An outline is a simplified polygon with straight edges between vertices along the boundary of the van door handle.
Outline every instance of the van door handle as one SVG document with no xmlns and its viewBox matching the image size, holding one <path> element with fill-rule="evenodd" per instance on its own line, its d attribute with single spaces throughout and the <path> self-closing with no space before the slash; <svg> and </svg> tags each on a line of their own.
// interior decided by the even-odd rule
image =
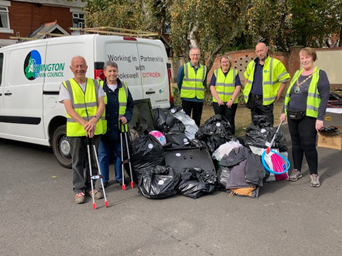
<svg viewBox="0 0 342 256">
<path fill-rule="evenodd" d="M 8 96 L 12 95 L 12 93 L 8 92 L 3 95 Z"/>
<path fill-rule="evenodd" d="M 147 96 L 149 94 L 154 94 L 156 92 L 154 91 L 148 91 L 146 92 Z"/>
</svg>

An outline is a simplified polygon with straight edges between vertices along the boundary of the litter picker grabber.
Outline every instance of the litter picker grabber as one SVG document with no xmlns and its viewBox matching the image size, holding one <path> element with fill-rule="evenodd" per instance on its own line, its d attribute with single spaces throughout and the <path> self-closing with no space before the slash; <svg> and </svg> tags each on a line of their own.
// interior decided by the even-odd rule
<svg viewBox="0 0 342 256">
<path fill-rule="evenodd" d="M 122 189 L 124 190 L 126 189 L 125 180 L 124 164 L 128 163 L 129 165 L 130 177 L 131 181 L 130 184 L 132 189 L 134 186 L 132 170 L 129 148 L 127 135 L 128 131 L 128 125 L 126 124 L 122 124 L 121 120 L 120 122 L 120 136 L 121 150 L 121 154 L 122 172 Z M 127 159 L 124 160 L 123 141 L 123 135 L 125 138 L 125 142 L 127 153 Z"/>
<path fill-rule="evenodd" d="M 281 120 L 280 124 L 279 124 L 273 137 L 270 143 L 266 142 L 267 149 L 263 152 L 262 157 L 262 163 L 266 169 L 268 171 L 279 175 L 284 173 L 287 172 L 290 167 L 290 162 L 285 157 L 278 153 L 272 150 L 271 149 L 272 146 L 275 140 L 283 121 Z M 287 168 L 285 164 L 285 163 L 287 163 Z"/>
<path fill-rule="evenodd" d="M 108 205 L 108 201 L 107 200 L 105 191 L 101 174 L 101 171 L 99 163 L 96 149 L 93 138 L 86 137 L 87 151 L 88 155 L 89 167 L 91 182 L 92 197 L 93 205 L 93 209 L 96 209 L 95 195 L 94 190 L 93 180 L 98 180 L 100 181 L 104 197 L 105 202 L 105 206 L 107 209 Z M 90 148 L 90 144 L 92 144 L 95 158 L 98 169 L 99 174 L 97 175 L 93 175 L 92 172 L 92 166 Z"/>
<path fill-rule="evenodd" d="M 267 154 L 269 153 L 272 146 L 275 140 L 280 128 L 282 124 L 283 120 L 282 119 L 278 126 L 275 133 L 274 134 L 274 135 L 270 143 L 266 142 L 266 146 L 267 146 L 266 152 Z"/>
</svg>

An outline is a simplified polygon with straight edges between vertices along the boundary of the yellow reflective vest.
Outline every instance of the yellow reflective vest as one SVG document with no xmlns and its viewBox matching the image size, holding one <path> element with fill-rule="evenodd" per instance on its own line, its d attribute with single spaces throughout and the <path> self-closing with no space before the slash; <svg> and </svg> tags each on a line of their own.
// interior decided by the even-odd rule
<svg viewBox="0 0 342 256">
<path fill-rule="evenodd" d="M 308 90 L 307 105 L 306 112 L 306 116 L 308 116 L 316 118 L 318 117 L 318 111 L 320 104 L 321 100 L 319 92 L 317 87 L 319 79 L 319 68 L 315 67 Z M 297 70 L 291 81 L 290 85 L 287 91 L 284 102 L 284 106 L 285 114 L 287 114 L 288 105 L 290 100 L 290 95 L 291 89 L 300 76 L 304 70 L 304 69 L 300 70 Z"/>
<path fill-rule="evenodd" d="M 287 82 L 290 78 L 290 76 L 282 62 L 274 58 L 268 56 L 265 61 L 263 68 L 262 82 L 263 100 L 263 105 L 268 105 L 272 104 L 275 100 L 281 83 Z M 254 60 L 248 64 L 244 75 L 247 80 L 247 82 L 243 91 L 245 101 L 247 104 L 254 79 L 254 73 L 256 64 Z"/>
<path fill-rule="evenodd" d="M 125 115 L 127 106 L 128 91 L 128 87 L 126 83 L 127 82 L 122 82 L 122 87 L 118 88 L 119 92 L 118 90 L 119 111 L 119 118 L 120 118 Z M 107 121 L 105 117 L 106 115 L 105 110 L 101 118 L 101 119 L 103 123 L 103 127 L 107 130 Z M 108 99 L 107 97 L 107 93 L 105 92 L 104 102 L 107 108 Z M 124 124 L 122 128 L 122 132 L 127 132 L 128 126 L 127 128 L 127 124 Z M 101 80 L 100 84 L 103 89 L 104 82 L 102 81 Z M 118 125 L 118 126 L 120 130 L 120 121 Z"/>
<path fill-rule="evenodd" d="M 183 98 L 195 98 L 203 100 L 204 98 L 205 92 L 205 88 L 203 85 L 207 72 L 207 67 L 203 65 L 200 65 L 196 73 L 193 67 L 191 67 L 190 62 L 185 64 L 184 65 L 184 76 L 182 84 L 180 97 Z"/>
<path fill-rule="evenodd" d="M 238 75 L 238 71 L 234 69 L 229 70 L 227 76 L 226 74 L 226 77 L 221 68 L 217 70 L 214 70 L 214 76 L 216 77 L 216 81 L 215 88 L 217 92 L 220 99 L 224 102 L 228 102 L 231 98 L 235 90 L 235 86 L 236 82 L 235 80 L 237 75 Z M 238 103 L 238 98 L 236 98 L 234 102 L 234 103 Z M 213 96 L 213 102 L 217 102 L 217 101 Z"/>
<path fill-rule="evenodd" d="M 63 82 L 64 87 L 68 90 L 71 98 L 71 102 L 73 107 L 77 114 L 87 122 L 96 115 L 96 112 L 98 108 L 98 89 L 99 85 L 97 81 L 89 78 L 87 78 L 85 93 L 82 89 L 74 79 L 71 79 Z M 76 121 L 67 113 L 67 129 L 66 129 L 68 137 L 75 137 L 86 136 L 86 132 L 81 124 Z M 104 133 L 101 120 L 96 124 L 95 135 L 99 135 Z"/>
</svg>

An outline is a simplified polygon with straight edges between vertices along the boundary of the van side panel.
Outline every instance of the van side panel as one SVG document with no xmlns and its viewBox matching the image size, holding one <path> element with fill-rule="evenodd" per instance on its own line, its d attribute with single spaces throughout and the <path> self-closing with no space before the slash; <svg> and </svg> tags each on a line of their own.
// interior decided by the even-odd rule
<svg viewBox="0 0 342 256">
<path fill-rule="evenodd" d="M 143 98 L 150 98 L 153 108 L 166 108 L 170 107 L 169 101 L 169 89 L 167 67 L 167 63 L 168 59 L 166 53 L 165 48 L 161 41 L 157 40 L 138 39 L 138 49 L 140 65 L 139 64 L 140 69 L 143 89 Z"/>
<path fill-rule="evenodd" d="M 106 61 L 110 60 L 115 62 L 118 64 L 119 74 L 118 76 L 120 80 L 126 82 L 128 86 L 134 100 L 141 99 L 142 96 L 141 76 L 139 68 L 139 63 L 137 47 L 137 41 L 125 41 L 121 39 L 111 39 L 104 42 L 103 41 L 104 47 L 97 47 L 98 50 L 104 49 L 105 51 L 96 56 L 98 57 L 102 55 L 104 60 Z"/>
<path fill-rule="evenodd" d="M 114 61 L 118 64 L 119 70 L 119 78 L 127 83 L 133 98 L 135 100 L 150 98 L 152 107 L 168 108 L 170 107 L 169 98 L 169 91 L 167 67 L 167 62 L 168 60 L 164 46 L 160 40 L 141 39 L 131 40 L 113 36 L 104 37 L 106 36 L 100 36 L 96 38 L 95 55 L 95 61 Z"/>
<path fill-rule="evenodd" d="M 44 86 L 44 92 L 54 91 L 52 92 L 58 91 L 61 83 L 66 80 L 73 78 L 74 76 L 71 70 L 70 71 L 71 60 L 73 57 L 78 55 L 84 57 L 87 62 L 88 68 L 86 76 L 93 79 L 93 42 L 92 40 L 81 40 L 82 38 L 76 36 L 73 41 L 69 40 L 63 43 L 54 41 L 52 40 L 48 42 L 47 52 L 46 57 L 46 64 L 54 68 L 46 70 L 45 74 L 46 78 Z"/>
<path fill-rule="evenodd" d="M 42 97 L 44 77 L 40 76 L 40 69 L 45 60 L 46 48 L 46 42 L 42 42 L 31 47 L 25 47 L 25 46 L 14 48 L 5 52 L 6 64 L 6 77 L 3 84 L 5 93 L 4 102 L 6 122 L 5 124 L 10 132 L 12 136 L 32 137 L 41 139 L 45 137 L 43 122 L 43 106 Z"/>
<path fill-rule="evenodd" d="M 4 79 L 3 77 L 5 64 L 4 61 L 4 53 L 2 52 L 0 52 L 0 70 L 1 74 L 0 81 L 0 135 L 6 132 L 7 134 L 7 127 L 8 126 L 4 125 L 5 118 L 4 101 L 5 94 L 4 96 Z"/>
<path fill-rule="evenodd" d="M 62 82 L 74 77 L 74 76 L 70 68 L 72 57 L 79 55 L 84 57 L 87 61 L 88 67 L 87 76 L 91 78 L 93 77 L 92 68 L 88 68 L 93 65 L 92 60 L 93 56 L 93 52 L 92 48 L 93 42 L 92 40 L 82 40 L 78 37 L 72 37 L 73 40 L 69 40 L 63 43 L 51 40 L 48 43 L 46 58 L 46 64 L 55 68 L 51 68 L 45 71 L 45 79 L 43 100 L 44 108 L 44 125 L 48 128 L 54 118 L 62 117 L 66 117 L 66 112 L 63 103 L 59 103 L 59 90 Z M 51 139 L 48 135 L 47 138 Z"/>
</svg>

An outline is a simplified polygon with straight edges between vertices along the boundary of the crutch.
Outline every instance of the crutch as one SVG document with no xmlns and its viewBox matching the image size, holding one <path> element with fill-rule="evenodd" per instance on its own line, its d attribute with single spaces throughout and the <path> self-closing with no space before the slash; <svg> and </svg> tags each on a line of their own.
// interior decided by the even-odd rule
<svg viewBox="0 0 342 256">
<path fill-rule="evenodd" d="M 105 206 L 107 209 L 108 205 L 108 201 L 107 200 L 105 191 L 101 174 L 101 171 L 100 166 L 98 161 L 98 157 L 96 152 L 96 148 L 94 143 L 94 139 L 92 138 L 86 137 L 87 150 L 88 154 L 89 168 L 90 172 L 92 196 L 93 205 L 93 209 L 96 209 L 95 196 L 94 189 L 93 180 L 100 180 L 103 193 L 105 202 Z M 96 162 L 98 169 L 99 174 L 97 175 L 93 175 L 92 172 L 92 167 L 90 151 L 90 142 L 93 146 L 94 156 L 95 156 Z"/>
<path fill-rule="evenodd" d="M 121 150 L 121 154 L 122 172 L 122 189 L 124 190 L 126 189 L 125 180 L 124 168 L 124 164 L 128 163 L 129 164 L 129 168 L 131 180 L 131 182 L 130 184 L 132 189 L 134 186 L 132 171 L 130 156 L 127 134 L 128 130 L 128 125 L 126 124 L 122 124 L 121 120 L 120 122 L 120 136 Z M 123 157 L 124 157 L 123 146 L 123 136 L 125 137 L 126 147 L 128 159 L 124 160 Z"/>
</svg>

